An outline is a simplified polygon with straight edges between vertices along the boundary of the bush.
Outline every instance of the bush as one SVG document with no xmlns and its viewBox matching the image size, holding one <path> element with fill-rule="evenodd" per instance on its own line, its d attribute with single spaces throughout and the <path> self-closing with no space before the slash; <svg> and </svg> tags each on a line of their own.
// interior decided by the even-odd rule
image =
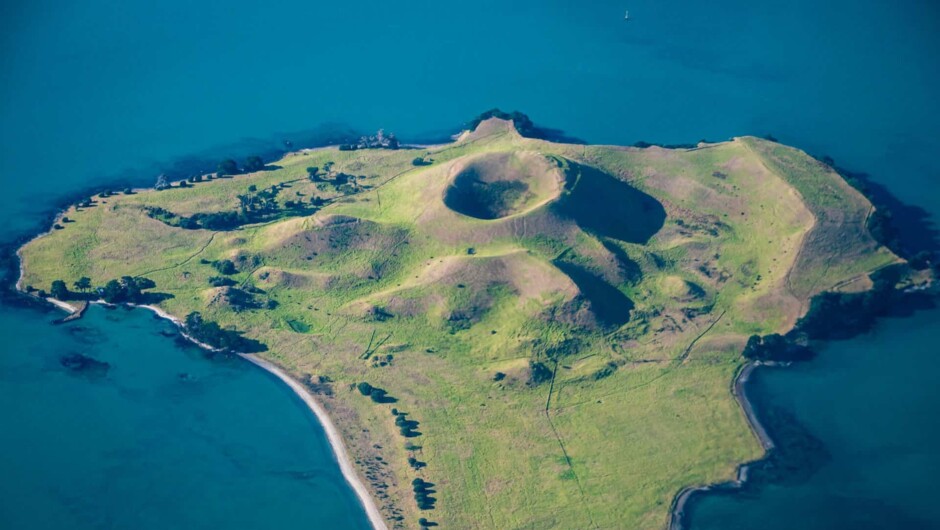
<svg viewBox="0 0 940 530">
<path fill-rule="evenodd" d="M 257 156 L 251 156 L 246 159 L 245 168 L 245 172 L 255 172 L 260 171 L 264 169 L 265 165 L 261 157 Z"/>
<path fill-rule="evenodd" d="M 809 348 L 794 342 L 778 334 L 771 334 L 763 337 L 752 335 L 748 340 L 742 354 L 746 358 L 754 360 L 788 362 L 812 359 L 813 353 Z"/>
<path fill-rule="evenodd" d="M 213 287 L 220 287 L 233 286 L 237 283 L 233 279 L 224 277 L 215 276 L 208 279 L 208 283 Z"/>
<path fill-rule="evenodd" d="M 219 163 L 217 172 L 220 176 L 227 175 L 235 175 L 239 173 L 237 164 L 234 160 L 230 159 L 225 159 Z"/>
<path fill-rule="evenodd" d="M 532 386 L 535 386 L 552 379 L 553 373 L 551 369 L 549 369 L 543 362 L 530 361 L 530 372 L 528 384 Z"/>
<path fill-rule="evenodd" d="M 191 312 L 185 319 L 184 328 L 188 335 L 194 339 L 211 347 L 226 351 L 236 351 L 244 353 L 253 353 L 267 350 L 263 344 L 255 340 L 245 338 L 236 330 L 223 329 L 215 322 L 205 321 L 199 312 Z"/>
<path fill-rule="evenodd" d="M 387 391 L 383 389 L 375 387 L 372 387 L 371 391 L 369 392 L 369 396 L 372 401 L 378 403 L 393 403 L 397 401 L 397 399 L 393 397 L 388 395 Z"/>
<path fill-rule="evenodd" d="M 238 272 L 233 261 L 227 259 L 219 260 L 212 263 L 213 267 L 220 273 L 226 275 L 230 275 L 234 274 Z"/>
</svg>

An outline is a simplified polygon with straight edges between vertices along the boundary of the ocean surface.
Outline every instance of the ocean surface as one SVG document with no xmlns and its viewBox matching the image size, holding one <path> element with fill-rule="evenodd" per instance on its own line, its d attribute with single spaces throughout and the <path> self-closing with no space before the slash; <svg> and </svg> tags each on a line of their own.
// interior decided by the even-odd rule
<svg viewBox="0 0 940 530">
<path fill-rule="evenodd" d="M 10 242 L 43 228 L 49 213 L 63 199 L 113 182 L 148 184 L 161 172 L 206 159 L 248 155 L 335 136 L 348 128 L 367 132 L 382 127 L 406 139 L 439 139 L 488 107 L 523 110 L 539 123 L 593 143 L 682 142 L 767 134 L 869 176 L 904 202 L 936 217 L 940 209 L 940 4 L 934 1 L 830 0 L 691 2 L 623 1 L 333 2 L 133 2 L 16 0 L 0 5 L 0 241 Z M 144 311 L 93 309 L 80 323 L 51 327 L 57 313 L 0 300 L 0 528 L 345 528 L 365 525 L 365 516 L 342 479 L 321 430 L 307 411 L 276 381 L 244 363 L 210 358 L 159 333 L 169 328 Z M 940 469 L 936 349 L 940 339 L 940 310 L 882 322 L 869 336 L 828 345 L 816 361 L 787 370 L 760 372 L 750 390 L 757 401 L 786 409 L 824 445 L 829 458 L 808 477 L 736 496 L 713 496 L 696 503 L 692 528 L 940 526 L 931 480 Z M 76 352 L 111 363 L 107 373 L 97 378 L 77 377 L 59 367 L 59 356 Z"/>
</svg>

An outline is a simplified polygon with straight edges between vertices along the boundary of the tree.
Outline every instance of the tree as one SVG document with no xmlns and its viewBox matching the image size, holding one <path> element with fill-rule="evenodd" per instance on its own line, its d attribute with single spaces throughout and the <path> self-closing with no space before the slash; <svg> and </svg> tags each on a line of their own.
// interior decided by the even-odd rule
<svg viewBox="0 0 940 530">
<path fill-rule="evenodd" d="M 213 267 L 220 273 L 226 275 L 231 275 L 237 273 L 237 270 L 234 263 L 231 260 L 226 259 L 213 262 Z"/>
<path fill-rule="evenodd" d="M 135 278 L 128 276 L 123 276 L 120 281 L 123 292 L 123 299 L 128 302 L 135 303 L 139 301 L 142 295 L 141 288 Z"/>
<path fill-rule="evenodd" d="M 318 176 L 317 176 L 319 171 L 319 167 L 313 166 L 311 167 L 307 167 L 306 169 L 308 177 L 311 181 L 315 181 L 319 180 Z"/>
<path fill-rule="evenodd" d="M 220 176 L 225 175 L 234 175 L 239 173 L 237 164 L 234 160 L 230 159 L 225 159 L 219 163 L 218 168 L 218 173 Z"/>
<path fill-rule="evenodd" d="M 373 390 L 373 387 L 369 383 L 365 382 L 361 382 L 357 384 L 357 388 L 363 396 L 367 396 L 371 394 Z"/>
<path fill-rule="evenodd" d="M 157 190 L 163 190 L 169 188 L 170 186 L 165 174 L 160 174 L 157 178 L 154 187 Z"/>
<path fill-rule="evenodd" d="M 51 296 L 56 299 L 63 300 L 67 299 L 70 294 L 66 285 L 64 281 L 60 280 L 54 280 L 51 285 L 50 292 Z"/>
<path fill-rule="evenodd" d="M 124 291 L 119 281 L 113 279 L 108 281 L 103 290 L 102 297 L 106 303 L 117 303 L 122 301 Z"/>
<path fill-rule="evenodd" d="M 265 165 L 261 157 L 257 156 L 251 156 L 246 159 L 245 170 L 247 172 L 255 172 L 260 171 L 264 169 Z"/>
<path fill-rule="evenodd" d="M 530 368 L 529 385 L 534 386 L 550 380 L 554 372 L 543 363 L 539 362 L 530 361 Z"/>
<path fill-rule="evenodd" d="M 79 291 L 84 292 L 88 291 L 91 287 L 91 282 L 90 278 L 86 277 L 81 277 L 80 279 L 74 282 L 73 286 Z"/>
</svg>

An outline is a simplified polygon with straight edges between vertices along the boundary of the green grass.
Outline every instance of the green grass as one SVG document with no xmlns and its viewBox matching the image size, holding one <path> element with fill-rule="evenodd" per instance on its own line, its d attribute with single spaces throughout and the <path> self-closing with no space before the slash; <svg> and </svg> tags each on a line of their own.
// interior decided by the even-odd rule
<svg viewBox="0 0 940 530">
<path fill-rule="evenodd" d="M 492 120 L 455 143 L 424 150 L 342 152 L 327 148 L 288 155 L 273 170 L 196 184 L 193 188 L 114 196 L 92 207 L 64 212 L 74 222 L 24 247 L 25 284 L 46 290 L 54 279 L 72 281 L 87 275 L 97 284 L 122 275 L 145 275 L 173 297 L 160 305 L 177 317 L 195 311 L 267 344 L 266 356 L 300 377 L 307 374 L 332 378 L 335 396 L 322 399 L 335 418 L 363 472 L 376 455 L 390 463 L 381 510 L 401 510 L 410 529 L 420 515 L 452 528 L 657 528 L 665 526 L 671 499 L 681 487 L 731 479 L 737 464 L 760 456 L 761 449 L 728 389 L 746 336 L 789 330 L 814 294 L 898 260 L 872 240 L 864 226 L 871 205 L 833 173 L 799 151 L 750 137 L 693 150 L 639 149 L 558 144 L 522 138 L 505 123 Z M 331 161 L 339 171 L 362 176 L 360 192 L 338 200 L 313 216 L 289 218 L 225 232 L 179 229 L 147 217 L 143 207 L 160 207 L 181 215 L 232 210 L 250 184 L 260 189 L 287 183 L 277 199 L 318 196 L 337 200 L 337 190 L 307 181 L 305 168 Z M 508 209 L 494 219 L 479 219 L 449 209 L 443 197 L 468 160 L 504 181 L 523 182 L 535 191 L 522 208 Z M 236 312 L 214 300 L 207 278 L 219 274 L 201 260 L 234 259 L 240 270 L 232 279 L 265 291 L 257 297 L 278 302 L 274 309 Z M 436 484 L 437 509 L 423 513 L 416 508 L 409 484 L 417 476 Z M 549 402 L 549 385 L 527 386 L 530 359 L 559 365 Z M 420 422 L 421 437 L 404 440 L 389 411 L 394 406 Z M 385 389 L 399 401 L 377 405 L 351 388 L 361 380 Z M 406 464 L 411 453 L 428 466 L 416 472 Z M 630 303 L 629 319 L 605 318 L 598 311 L 616 315 Z M 431 166 L 411 166 L 418 154 L 434 159 Z M 692 342 L 721 315 L 723 319 L 690 349 Z M 367 357 L 392 356 L 383 368 Z M 406 440 L 422 446 L 417 452 L 405 450 Z"/>
</svg>

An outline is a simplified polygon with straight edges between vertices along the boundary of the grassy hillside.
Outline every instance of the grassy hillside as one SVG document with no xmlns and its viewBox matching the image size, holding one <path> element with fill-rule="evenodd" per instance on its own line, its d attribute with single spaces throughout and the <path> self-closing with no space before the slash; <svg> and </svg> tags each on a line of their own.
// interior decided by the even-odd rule
<svg viewBox="0 0 940 530">
<path fill-rule="evenodd" d="M 841 285 L 865 283 L 868 273 L 899 259 L 873 241 L 864 226 L 871 205 L 826 167 L 799 151 L 751 137 L 684 150 L 558 144 L 520 137 L 510 123 L 491 118 L 452 144 L 421 150 L 311 150 L 289 154 L 266 171 L 196 183 L 192 187 L 114 195 L 64 213 L 71 221 L 23 248 L 24 285 L 48 291 L 56 278 L 70 284 L 85 275 L 96 285 L 124 276 L 145 276 L 170 297 L 159 305 L 180 318 L 193 311 L 267 345 L 263 356 L 312 384 L 338 425 L 391 526 L 413 528 L 421 516 L 449 528 L 659 528 L 665 525 L 671 499 L 681 487 L 731 479 L 737 463 L 759 457 L 762 451 L 728 389 L 747 336 L 790 330 L 815 293 Z M 249 212 L 255 222 L 224 230 L 197 228 L 208 214 Z M 433 509 L 420 510 L 411 485 L 417 477 L 432 484 Z M 369 399 L 356 386 L 361 381 L 386 391 L 391 398 Z M 225 276 L 215 264 L 229 259 L 237 271 Z M 413 166 L 416 156 L 430 164 Z"/>
</svg>

